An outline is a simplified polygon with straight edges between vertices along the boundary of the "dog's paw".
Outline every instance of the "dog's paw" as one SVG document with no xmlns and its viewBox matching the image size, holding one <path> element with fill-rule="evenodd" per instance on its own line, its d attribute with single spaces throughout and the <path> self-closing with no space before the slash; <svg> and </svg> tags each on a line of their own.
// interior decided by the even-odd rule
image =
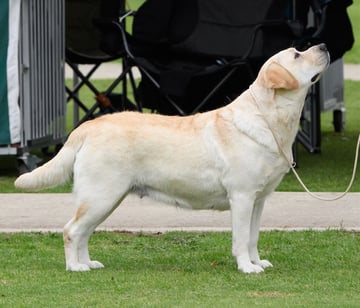
<svg viewBox="0 0 360 308">
<path fill-rule="evenodd" d="M 264 269 L 268 267 L 273 267 L 272 263 L 267 260 L 263 259 L 264 260 L 260 260 L 256 262 L 253 263 L 257 265 L 258 265 Z"/>
<path fill-rule="evenodd" d="M 90 261 L 86 263 L 88 264 L 86 265 L 88 265 L 90 269 L 95 269 L 104 268 L 104 265 L 101 263 L 97 261 Z"/>
<path fill-rule="evenodd" d="M 68 271 L 78 271 L 76 272 L 90 271 L 90 267 L 86 264 L 77 263 L 75 264 L 67 264 L 66 269 Z"/>
<path fill-rule="evenodd" d="M 242 271 L 244 273 L 260 273 L 264 271 L 264 270 L 261 266 L 254 264 L 250 262 L 240 262 L 242 263 L 238 263 L 238 270 Z"/>
</svg>

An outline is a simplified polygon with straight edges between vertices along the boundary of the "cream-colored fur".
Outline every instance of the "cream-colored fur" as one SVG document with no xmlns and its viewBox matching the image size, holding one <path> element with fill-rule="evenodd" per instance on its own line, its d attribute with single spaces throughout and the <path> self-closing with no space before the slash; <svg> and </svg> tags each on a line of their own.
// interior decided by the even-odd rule
<svg viewBox="0 0 360 308">
<path fill-rule="evenodd" d="M 78 208 L 77 213 L 65 227 L 64 232 L 66 270 L 81 271 L 103 267 L 101 263 L 90 259 L 88 251 L 88 239 L 96 227 L 111 214 L 129 192 L 133 192 L 155 198 L 177 206 L 193 209 L 208 209 L 225 210 L 230 208 L 232 213 L 233 253 L 237 260 L 238 269 L 246 273 L 259 273 L 272 264 L 268 261 L 260 259 L 257 248 L 261 215 L 265 199 L 275 188 L 289 169 L 289 163 L 279 150 L 278 144 L 289 154 L 297 132 L 300 115 L 308 88 L 318 79 L 314 77 L 323 72 L 330 62 L 325 45 L 317 45 L 301 53 L 292 48 L 283 51 L 270 58 L 263 66 L 251 87 L 230 104 L 217 110 L 186 117 L 167 116 L 129 112 L 107 115 L 85 123 L 75 130 L 55 158 L 30 173 L 20 176 L 15 183 L 16 187 L 28 189 L 38 189 L 66 182 L 73 176 L 75 201 Z"/>
</svg>

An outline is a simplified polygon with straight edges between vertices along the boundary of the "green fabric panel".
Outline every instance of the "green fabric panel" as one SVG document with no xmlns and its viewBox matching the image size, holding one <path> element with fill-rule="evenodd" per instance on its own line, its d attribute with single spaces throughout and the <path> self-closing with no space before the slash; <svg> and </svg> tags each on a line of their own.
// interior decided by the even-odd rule
<svg viewBox="0 0 360 308">
<path fill-rule="evenodd" d="M 7 86 L 7 52 L 9 35 L 8 30 L 9 6 L 8 0 L 0 0 L 0 27 L 1 31 L 0 36 L 0 144 L 9 144 L 11 141 L 9 126 L 8 99 Z"/>
</svg>

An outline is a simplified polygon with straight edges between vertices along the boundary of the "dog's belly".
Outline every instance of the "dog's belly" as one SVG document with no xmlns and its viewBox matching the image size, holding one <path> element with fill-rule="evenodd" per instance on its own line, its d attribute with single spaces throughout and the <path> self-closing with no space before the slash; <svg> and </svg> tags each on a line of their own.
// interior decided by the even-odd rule
<svg viewBox="0 0 360 308">
<path fill-rule="evenodd" d="M 132 191 L 141 197 L 147 196 L 155 200 L 160 201 L 173 206 L 189 209 L 200 210 L 218 210 L 220 211 L 227 210 L 230 208 L 226 193 L 221 189 L 212 187 L 208 190 L 191 188 L 193 189 L 185 191 L 183 189 L 167 191 L 145 186 L 135 186 Z"/>
</svg>

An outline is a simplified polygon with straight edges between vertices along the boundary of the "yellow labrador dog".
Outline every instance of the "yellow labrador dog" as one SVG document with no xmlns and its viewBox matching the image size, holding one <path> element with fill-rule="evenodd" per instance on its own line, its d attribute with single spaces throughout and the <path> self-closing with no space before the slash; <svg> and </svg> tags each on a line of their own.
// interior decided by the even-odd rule
<svg viewBox="0 0 360 308">
<path fill-rule="evenodd" d="M 316 81 L 329 64 L 329 55 L 325 45 L 321 44 L 300 52 L 293 48 L 282 51 L 270 58 L 263 66 L 253 84 L 233 102 L 225 107 L 208 112 L 185 117 L 167 116 L 129 112 L 107 115 L 85 123 L 73 131 L 62 149 L 52 160 L 33 171 L 19 177 L 15 183 L 16 187 L 26 189 L 39 189 L 64 183 L 73 177 L 75 202 L 78 208 L 76 214 L 67 224 L 64 229 L 66 269 L 72 271 L 83 271 L 104 267 L 101 263 L 90 259 L 88 249 L 88 239 L 96 227 L 110 215 L 129 192 L 145 195 L 183 208 L 225 210 L 231 208 L 232 220 L 232 253 L 236 257 L 238 269 L 246 273 L 258 273 L 273 265 L 269 261 L 260 259 L 257 247 L 261 215 L 266 197 L 274 190 L 288 170 L 292 144 L 297 132 L 300 115 L 308 89 Z"/>
</svg>

